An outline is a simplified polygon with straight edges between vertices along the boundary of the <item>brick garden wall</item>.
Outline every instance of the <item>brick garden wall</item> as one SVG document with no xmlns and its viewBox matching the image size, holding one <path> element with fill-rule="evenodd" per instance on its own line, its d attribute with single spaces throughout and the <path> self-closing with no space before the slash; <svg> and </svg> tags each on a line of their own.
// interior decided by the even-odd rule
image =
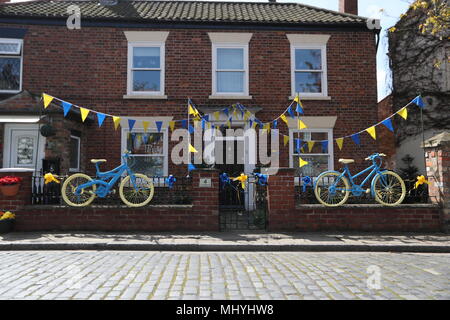
<svg viewBox="0 0 450 320">
<path fill-rule="evenodd" d="M 223 106 L 238 102 L 234 100 L 211 100 L 211 44 L 207 32 L 231 32 L 223 29 L 156 29 L 170 32 L 166 44 L 166 54 L 165 89 L 168 100 L 128 100 L 122 97 L 126 94 L 127 72 L 127 41 L 123 32 L 126 28 L 106 28 L 83 27 L 79 30 L 69 30 L 64 26 L 24 25 L 13 26 L 28 28 L 24 41 L 23 82 L 24 89 L 37 93 L 45 92 L 75 104 L 111 114 L 126 116 L 172 116 L 176 119 L 186 118 L 186 98 L 191 97 L 196 104 L 204 106 Z M 374 33 L 368 30 L 355 31 L 323 31 L 331 36 L 327 49 L 328 90 L 332 100 L 304 101 L 305 116 L 327 116 L 334 115 L 338 117 L 334 132 L 335 138 L 362 130 L 376 122 L 377 114 L 376 53 Z M 238 30 L 237 32 L 252 32 L 253 36 L 249 44 L 249 92 L 253 99 L 240 102 L 247 106 L 258 106 L 263 108 L 257 115 L 262 121 L 272 120 L 283 112 L 290 102 L 291 88 L 291 69 L 290 45 L 286 33 L 321 33 L 317 31 L 280 31 Z M 109 159 L 104 169 L 111 169 L 120 162 L 120 130 L 114 131 L 113 124 L 109 119 L 101 129 L 95 125 L 87 128 L 88 141 L 85 159 L 96 158 Z M 369 135 L 361 134 L 361 148 L 347 140 L 342 151 L 335 147 L 335 159 L 361 154 L 361 158 L 377 150 L 376 144 Z M 289 166 L 288 149 L 281 143 L 281 166 Z M 174 175 L 185 174 L 185 166 L 175 166 L 169 161 L 169 172 Z M 288 134 L 285 126 L 280 124 L 283 133 Z M 131 29 L 149 31 L 155 29 Z M 361 160 L 356 166 L 364 164 Z M 89 165 L 91 172 L 95 169 Z"/>
</svg>

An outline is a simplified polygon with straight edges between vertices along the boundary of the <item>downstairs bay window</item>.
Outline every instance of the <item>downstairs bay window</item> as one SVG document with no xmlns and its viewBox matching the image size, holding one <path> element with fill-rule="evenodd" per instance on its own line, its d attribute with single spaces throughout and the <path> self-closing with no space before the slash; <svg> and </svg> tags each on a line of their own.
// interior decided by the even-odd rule
<svg viewBox="0 0 450 320">
<path fill-rule="evenodd" d="M 310 176 L 311 178 L 315 178 L 321 173 L 328 170 L 333 170 L 334 165 L 333 152 L 333 138 L 332 129 L 310 129 L 306 130 L 290 130 L 290 166 L 297 169 L 296 172 L 296 176 Z M 299 158 L 308 162 L 308 164 L 300 168 Z"/>
<path fill-rule="evenodd" d="M 154 131 L 134 130 L 131 132 L 127 129 L 122 129 L 122 150 L 128 150 L 130 153 L 130 157 L 128 160 L 128 164 L 134 173 L 141 173 L 146 175 L 149 177 L 160 177 L 168 175 L 168 143 L 167 130 L 163 130 L 160 132 Z"/>
</svg>

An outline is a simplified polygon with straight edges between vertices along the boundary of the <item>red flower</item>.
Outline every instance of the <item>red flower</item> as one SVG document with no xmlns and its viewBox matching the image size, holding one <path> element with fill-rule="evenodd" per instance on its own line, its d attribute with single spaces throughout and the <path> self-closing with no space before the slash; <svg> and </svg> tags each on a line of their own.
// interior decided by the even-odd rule
<svg viewBox="0 0 450 320">
<path fill-rule="evenodd" d="M 22 178 L 13 176 L 7 176 L 0 178 L 0 185 L 12 185 L 19 184 L 22 180 Z"/>
</svg>

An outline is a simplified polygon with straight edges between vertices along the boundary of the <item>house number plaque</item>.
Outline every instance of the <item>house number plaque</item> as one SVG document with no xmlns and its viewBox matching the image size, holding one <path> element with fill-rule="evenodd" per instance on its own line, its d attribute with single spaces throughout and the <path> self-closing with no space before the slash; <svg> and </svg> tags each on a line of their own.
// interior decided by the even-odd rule
<svg viewBox="0 0 450 320">
<path fill-rule="evenodd" d="M 203 178 L 199 180 L 199 187 L 206 188 L 211 188 L 212 186 L 211 178 Z"/>
</svg>

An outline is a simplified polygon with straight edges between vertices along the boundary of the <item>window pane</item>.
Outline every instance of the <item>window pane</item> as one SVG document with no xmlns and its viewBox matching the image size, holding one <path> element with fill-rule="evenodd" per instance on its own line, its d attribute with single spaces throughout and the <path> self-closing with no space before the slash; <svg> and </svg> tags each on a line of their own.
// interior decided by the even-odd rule
<svg viewBox="0 0 450 320">
<path fill-rule="evenodd" d="M 229 69 L 240 70 L 244 69 L 244 62 L 243 60 L 244 50 L 242 49 L 220 48 L 217 51 L 217 69 Z"/>
<path fill-rule="evenodd" d="M 321 82 L 322 72 L 295 72 L 295 92 L 308 93 L 322 93 L 322 86 Z"/>
<path fill-rule="evenodd" d="M 153 176 L 164 176 L 164 156 L 158 156 L 154 157 L 150 156 L 131 156 L 129 160 L 128 159 L 128 164 L 134 173 L 141 173 L 146 175 L 150 177 Z"/>
<path fill-rule="evenodd" d="M 21 47 L 20 42 L 13 43 L 7 42 L 0 42 L 0 53 L 5 54 L 20 54 L 20 51 Z"/>
<path fill-rule="evenodd" d="M 0 90 L 20 90 L 20 58 L 0 58 Z"/>
<path fill-rule="evenodd" d="M 301 168 L 299 166 L 299 156 L 294 156 L 294 166 L 296 169 L 296 176 L 304 176 L 317 177 L 321 173 L 330 169 L 328 166 L 328 156 L 309 156 L 301 155 L 301 159 L 309 163 Z"/>
<path fill-rule="evenodd" d="M 217 92 L 240 92 L 238 93 L 244 92 L 244 72 L 217 72 Z"/>
<path fill-rule="evenodd" d="M 133 47 L 133 68 L 160 68 L 160 47 Z"/>
<path fill-rule="evenodd" d="M 320 141 L 328 141 L 328 133 L 324 132 L 294 132 L 294 139 L 300 139 L 302 142 L 300 153 L 305 154 L 310 154 L 308 153 L 315 154 L 328 153 L 328 145 L 323 145 Z M 296 145 L 296 140 L 294 140 L 294 153 L 298 153 Z M 309 144 L 308 146 L 308 141 L 317 141 L 313 144 Z"/>
<path fill-rule="evenodd" d="M 21 165 L 29 165 L 34 163 L 33 159 L 34 155 L 34 145 L 35 147 L 34 138 L 32 137 L 20 137 L 19 139 L 18 137 L 17 154 L 17 164 Z"/>
<path fill-rule="evenodd" d="M 164 144 L 163 137 L 163 133 L 129 133 L 127 139 L 127 150 L 134 154 L 146 155 L 147 154 L 163 154 L 163 148 Z"/>
<path fill-rule="evenodd" d="M 322 68 L 321 55 L 321 50 L 319 49 L 296 49 L 295 52 L 295 60 L 296 70 L 321 70 Z"/>
<path fill-rule="evenodd" d="M 152 91 L 156 92 L 160 91 L 160 71 L 133 71 L 133 91 Z"/>
<path fill-rule="evenodd" d="M 71 138 L 70 141 L 70 168 L 78 169 L 79 165 L 78 161 L 79 159 L 79 140 L 74 138 Z"/>
</svg>

